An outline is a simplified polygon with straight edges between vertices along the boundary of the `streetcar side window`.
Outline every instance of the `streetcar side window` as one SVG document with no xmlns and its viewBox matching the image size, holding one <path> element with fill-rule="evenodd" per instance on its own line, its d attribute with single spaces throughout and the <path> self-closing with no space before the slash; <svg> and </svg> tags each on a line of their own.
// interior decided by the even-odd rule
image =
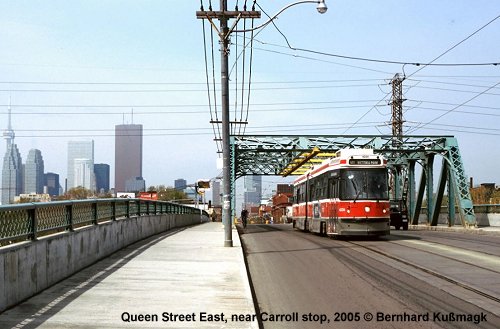
<svg viewBox="0 0 500 329">
<path fill-rule="evenodd" d="M 323 199 L 327 198 L 327 185 L 328 179 L 325 174 L 320 178 L 320 188 L 319 192 L 318 199 Z"/>
<path fill-rule="evenodd" d="M 316 195 L 316 187 L 314 183 L 311 183 L 310 185 L 308 201 L 313 201 L 315 199 Z"/>
<path fill-rule="evenodd" d="M 334 178 L 330 178 L 328 181 L 328 198 L 338 198 L 338 186 L 339 184 L 338 179 Z"/>
<path fill-rule="evenodd" d="M 303 186 L 301 183 L 296 189 L 295 199 L 295 203 L 300 203 L 304 201 L 304 194 L 303 196 L 304 190 Z"/>
</svg>

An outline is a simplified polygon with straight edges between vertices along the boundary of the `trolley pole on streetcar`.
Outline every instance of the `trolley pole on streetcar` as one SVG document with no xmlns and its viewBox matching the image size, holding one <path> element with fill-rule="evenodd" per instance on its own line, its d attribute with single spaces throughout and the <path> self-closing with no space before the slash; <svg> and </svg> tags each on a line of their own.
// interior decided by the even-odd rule
<svg viewBox="0 0 500 329">
<path fill-rule="evenodd" d="M 229 79 L 228 75 L 229 71 L 228 59 L 229 55 L 230 34 L 233 32 L 243 32 L 255 30 L 264 27 L 275 19 L 280 13 L 294 5 L 305 3 L 316 3 L 318 12 L 322 14 L 326 12 L 327 8 L 324 0 L 308 0 L 298 1 L 286 6 L 275 15 L 267 22 L 259 26 L 252 29 L 235 31 L 236 23 L 241 19 L 258 18 L 262 17 L 260 11 L 253 10 L 249 11 L 243 10 L 227 11 L 227 0 L 220 0 L 220 11 L 213 11 L 210 7 L 208 12 L 202 9 L 196 12 L 197 19 L 208 19 L 213 28 L 217 30 L 219 37 L 221 57 L 221 88 L 222 132 L 223 176 L 222 220 L 225 230 L 225 234 L 224 247 L 233 247 L 232 230 L 232 222 L 231 218 L 232 212 L 231 206 L 232 202 L 231 187 L 230 139 L 229 95 Z M 229 19 L 237 19 L 230 30 L 228 26 Z M 218 19 L 220 24 L 218 30 L 213 22 L 214 19 Z"/>
</svg>

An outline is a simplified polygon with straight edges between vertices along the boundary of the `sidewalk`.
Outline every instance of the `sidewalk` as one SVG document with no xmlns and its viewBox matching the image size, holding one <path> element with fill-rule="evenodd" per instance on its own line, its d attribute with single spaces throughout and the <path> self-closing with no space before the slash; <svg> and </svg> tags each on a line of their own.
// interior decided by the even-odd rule
<svg viewBox="0 0 500 329">
<path fill-rule="evenodd" d="M 233 248 L 224 247 L 224 230 L 221 223 L 207 223 L 187 228 L 174 230 L 150 238 L 130 246 L 91 266 L 35 296 L 14 308 L 0 314 L 0 328 L 142 328 L 146 327 L 181 328 L 258 328 L 258 321 L 250 321 L 255 312 L 242 252 L 241 244 L 237 232 L 233 229 Z"/>
<path fill-rule="evenodd" d="M 457 225 L 450 227 L 446 225 L 440 224 L 433 226 L 422 224 L 419 225 L 409 225 L 409 230 L 423 230 L 434 231 L 449 232 L 453 232 L 471 234 L 485 235 L 494 236 L 500 236 L 500 227 L 496 226 L 483 227 L 466 229 L 462 226 Z"/>
</svg>

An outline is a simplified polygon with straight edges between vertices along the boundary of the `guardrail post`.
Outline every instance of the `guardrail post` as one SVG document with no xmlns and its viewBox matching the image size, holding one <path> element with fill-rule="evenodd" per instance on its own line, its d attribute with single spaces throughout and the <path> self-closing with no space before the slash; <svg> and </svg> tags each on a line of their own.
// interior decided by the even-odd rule
<svg viewBox="0 0 500 329">
<path fill-rule="evenodd" d="M 37 240 L 37 228 L 38 224 L 37 219 L 37 215 L 36 206 L 32 209 L 28 209 L 28 215 L 30 222 L 31 230 L 30 239 L 34 241 Z"/>
<path fill-rule="evenodd" d="M 97 202 L 93 202 L 91 205 L 92 209 L 92 216 L 93 216 L 92 220 L 92 224 L 97 225 L 98 225 L 98 215 L 97 206 Z"/>
<path fill-rule="evenodd" d="M 73 203 L 70 204 L 65 206 L 66 210 L 67 227 L 65 228 L 69 231 L 72 232 L 74 231 L 73 220 Z"/>
<path fill-rule="evenodd" d="M 111 210 L 112 214 L 111 215 L 111 219 L 112 221 L 116 221 L 116 201 L 112 201 L 111 204 Z"/>
<path fill-rule="evenodd" d="M 132 201 L 126 201 L 126 217 L 129 218 L 130 218 L 130 202 Z"/>
</svg>

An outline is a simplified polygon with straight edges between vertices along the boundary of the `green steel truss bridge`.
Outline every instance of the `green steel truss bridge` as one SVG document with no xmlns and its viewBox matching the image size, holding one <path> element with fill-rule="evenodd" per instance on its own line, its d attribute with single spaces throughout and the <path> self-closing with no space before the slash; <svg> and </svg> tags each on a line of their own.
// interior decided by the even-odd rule
<svg viewBox="0 0 500 329">
<path fill-rule="evenodd" d="M 406 200 L 410 223 L 417 225 L 424 196 L 427 201 L 427 213 L 428 223 L 434 227 L 437 223 L 446 187 L 448 199 L 448 225 L 455 225 L 455 212 L 458 212 L 462 225 L 467 228 L 477 226 L 468 183 L 456 138 L 452 136 L 406 136 L 398 138 L 392 136 L 358 135 L 285 136 L 279 135 L 243 135 L 245 136 L 230 136 L 231 162 L 231 199 L 234 207 L 234 183 L 237 178 L 248 175 L 279 175 L 284 176 L 301 174 L 309 167 L 343 148 L 366 148 L 373 149 L 375 153 L 382 154 L 388 161 L 388 165 L 393 177 L 392 181 L 394 198 Z M 436 156 L 441 158 L 441 169 L 436 191 L 434 189 L 434 163 Z M 417 191 L 415 176 L 417 163 L 421 168 L 420 181 Z"/>
</svg>

